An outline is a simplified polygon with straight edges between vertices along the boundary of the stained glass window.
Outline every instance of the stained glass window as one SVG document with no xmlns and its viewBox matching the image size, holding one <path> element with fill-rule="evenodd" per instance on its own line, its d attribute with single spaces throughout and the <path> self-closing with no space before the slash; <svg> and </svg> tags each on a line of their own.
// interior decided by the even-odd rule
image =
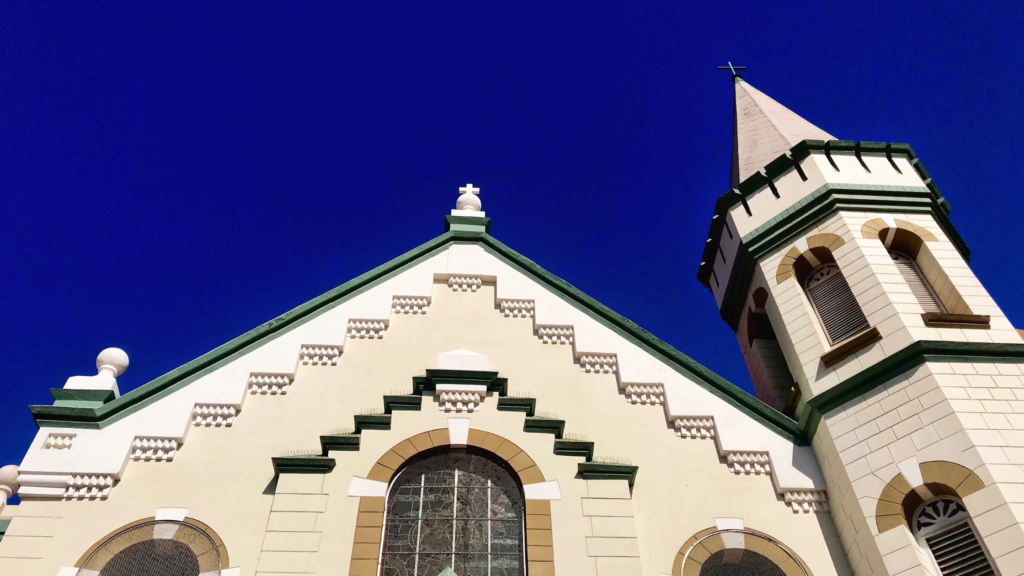
<svg viewBox="0 0 1024 576">
<path fill-rule="evenodd" d="M 386 527 L 382 560 L 384 576 L 436 576 L 453 572 L 458 576 L 523 576 L 525 572 L 524 547 L 524 497 L 513 471 L 506 465 L 472 449 L 462 450 L 451 449 L 426 455 L 408 465 L 395 476 L 389 489 Z"/>
</svg>

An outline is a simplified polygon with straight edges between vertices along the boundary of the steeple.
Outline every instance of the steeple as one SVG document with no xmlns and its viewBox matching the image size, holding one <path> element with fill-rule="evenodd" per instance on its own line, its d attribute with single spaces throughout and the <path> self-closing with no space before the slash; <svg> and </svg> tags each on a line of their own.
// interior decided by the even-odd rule
<svg viewBox="0 0 1024 576">
<path fill-rule="evenodd" d="M 834 140 L 835 138 L 796 114 L 741 79 L 738 75 L 734 75 L 735 95 L 733 152 L 730 186 L 734 188 L 742 181 L 803 140 Z"/>
</svg>

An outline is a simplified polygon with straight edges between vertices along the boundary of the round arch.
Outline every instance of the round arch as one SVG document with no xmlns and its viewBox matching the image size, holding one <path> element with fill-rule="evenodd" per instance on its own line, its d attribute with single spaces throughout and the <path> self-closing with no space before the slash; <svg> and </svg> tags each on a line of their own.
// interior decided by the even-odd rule
<svg viewBox="0 0 1024 576">
<path fill-rule="evenodd" d="M 74 566 L 80 569 L 86 561 L 97 549 L 111 538 L 124 531 L 139 525 L 156 521 L 156 517 L 152 516 L 125 524 L 116 529 L 109 532 L 95 542 L 77 561 Z M 206 533 L 213 541 L 216 545 L 220 554 L 222 567 L 227 567 L 231 566 L 229 559 L 227 548 L 222 539 L 210 526 L 194 518 L 186 517 L 183 522 L 193 526 Z"/>
<path fill-rule="evenodd" d="M 437 429 L 413 436 L 398 443 L 380 457 L 367 474 L 366 479 L 389 482 L 394 474 L 404 462 L 423 451 L 442 446 L 452 446 L 448 429 Z M 545 477 L 533 459 L 517 445 L 501 436 L 475 429 L 469 429 L 467 444 L 490 452 L 506 462 L 514 469 L 523 485 L 545 482 Z"/>
<path fill-rule="evenodd" d="M 826 233 L 811 236 L 806 238 L 807 246 L 807 252 L 802 253 L 795 246 L 789 249 L 783 257 L 777 269 L 776 276 L 776 285 L 790 278 L 796 278 L 801 285 L 805 277 L 816 265 L 811 260 L 821 263 L 832 262 L 836 261 L 831 254 L 846 243 L 839 235 Z M 810 259 L 806 253 L 810 253 Z"/>
<path fill-rule="evenodd" d="M 386 496 L 361 496 L 359 505 L 349 574 L 353 576 L 376 576 L 386 513 Z M 402 440 L 378 458 L 367 474 L 366 479 L 390 484 L 392 477 L 406 462 L 423 452 L 445 447 L 461 447 L 452 444 L 448 428 L 443 428 L 421 433 Z M 530 567 L 546 574 L 555 575 L 550 501 L 526 499 L 526 544 Z M 545 478 L 536 462 L 516 444 L 499 435 L 470 428 L 466 445 L 489 452 L 512 468 L 523 486 L 545 482 Z"/>
<path fill-rule="evenodd" d="M 922 227 L 908 222 L 904 220 L 894 220 L 897 231 L 901 230 L 916 237 L 921 241 L 926 242 L 936 241 L 937 237 L 933 233 Z M 881 218 L 875 218 L 865 223 L 861 229 L 861 234 L 864 239 L 881 239 L 885 238 L 884 231 L 892 227 Z"/>
<path fill-rule="evenodd" d="M 902 525 L 910 529 L 910 522 L 914 514 L 925 499 L 915 490 L 916 486 L 912 486 L 900 472 L 889 482 L 879 495 L 876 507 L 876 523 L 879 533 L 885 532 Z M 920 469 L 925 488 L 935 496 L 954 496 L 961 499 L 982 489 L 985 485 L 978 475 L 961 465 L 945 461 L 932 461 L 919 464 Z"/>
<path fill-rule="evenodd" d="M 747 551 L 763 557 L 778 567 L 779 573 L 788 576 L 814 576 L 806 564 L 795 551 L 775 538 L 763 532 L 748 528 L 740 530 L 720 530 L 714 526 L 696 533 L 686 541 L 676 554 L 672 571 L 672 576 L 700 576 L 705 562 L 712 558 L 728 554 L 728 550 Z"/>
</svg>

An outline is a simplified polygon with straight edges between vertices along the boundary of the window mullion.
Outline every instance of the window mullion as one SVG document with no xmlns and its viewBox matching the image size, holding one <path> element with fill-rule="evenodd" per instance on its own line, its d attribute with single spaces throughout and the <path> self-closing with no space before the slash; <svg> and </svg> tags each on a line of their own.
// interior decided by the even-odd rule
<svg viewBox="0 0 1024 576">
<path fill-rule="evenodd" d="M 491 576 L 491 517 L 492 513 L 491 508 L 492 508 L 491 497 L 491 486 L 492 484 L 490 479 L 487 480 L 487 525 L 488 529 L 487 540 L 487 552 L 488 576 Z"/>
<path fill-rule="evenodd" d="M 454 572 L 456 547 L 456 528 L 458 512 L 458 485 L 459 471 L 456 466 L 455 471 L 453 513 L 452 540 L 452 563 L 451 567 Z"/>
<path fill-rule="evenodd" d="M 418 515 L 417 530 L 417 537 L 414 564 L 414 576 L 417 576 L 418 572 L 418 564 L 420 553 L 420 544 L 422 524 L 422 508 L 424 495 L 425 477 L 424 473 L 421 477 L 421 484 Z"/>
</svg>

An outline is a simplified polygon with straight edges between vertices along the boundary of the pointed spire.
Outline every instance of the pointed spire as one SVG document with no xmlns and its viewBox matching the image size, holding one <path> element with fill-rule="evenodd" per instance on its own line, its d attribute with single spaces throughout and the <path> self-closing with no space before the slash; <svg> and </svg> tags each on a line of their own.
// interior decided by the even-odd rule
<svg viewBox="0 0 1024 576">
<path fill-rule="evenodd" d="M 734 128 L 731 186 L 735 188 L 738 184 L 804 139 L 831 140 L 836 139 L 744 81 L 737 74 L 734 78 L 735 90 Z"/>
</svg>

